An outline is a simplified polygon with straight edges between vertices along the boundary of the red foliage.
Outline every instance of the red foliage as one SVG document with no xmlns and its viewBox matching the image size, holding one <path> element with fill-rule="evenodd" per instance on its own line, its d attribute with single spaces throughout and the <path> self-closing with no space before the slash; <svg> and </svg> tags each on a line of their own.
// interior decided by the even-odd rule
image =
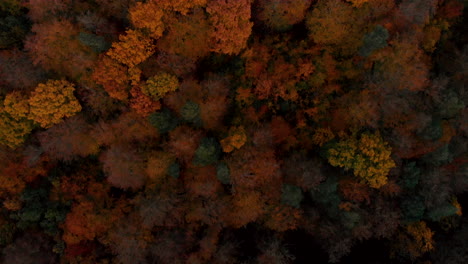
<svg viewBox="0 0 468 264">
<path fill-rule="evenodd" d="M 77 38 L 79 31 L 77 27 L 68 20 L 63 19 L 61 20 L 53 20 L 42 23 L 35 23 L 31 29 L 35 34 L 26 38 L 25 43 L 25 48 L 29 53 L 35 65 L 40 65 L 45 69 L 55 71 L 63 75 L 75 78 L 81 75 L 86 75 L 87 71 L 92 68 L 95 58 L 95 54 L 90 51 L 89 48 L 81 44 Z"/>
<path fill-rule="evenodd" d="M 146 176 L 144 169 L 144 161 L 141 155 L 126 146 L 120 145 L 112 145 L 108 150 L 101 154 L 100 158 L 103 165 L 103 169 L 107 176 L 107 180 L 114 186 L 124 189 L 137 189 L 143 186 Z"/>
<path fill-rule="evenodd" d="M 173 130 L 174 131 L 169 132 L 168 151 L 172 153 L 181 161 L 187 165 L 192 159 L 196 149 L 198 148 L 199 142 L 203 135 L 201 131 L 192 129 L 192 128 L 184 126 L 180 126 Z"/>
<path fill-rule="evenodd" d="M 161 105 L 159 101 L 155 101 L 153 100 L 148 96 L 143 93 L 142 92 L 139 86 L 133 86 L 131 90 L 130 89 L 130 93 L 132 97 L 130 101 L 130 107 L 134 109 L 136 113 L 144 117 L 146 117 L 150 114 L 160 109 Z"/>
</svg>

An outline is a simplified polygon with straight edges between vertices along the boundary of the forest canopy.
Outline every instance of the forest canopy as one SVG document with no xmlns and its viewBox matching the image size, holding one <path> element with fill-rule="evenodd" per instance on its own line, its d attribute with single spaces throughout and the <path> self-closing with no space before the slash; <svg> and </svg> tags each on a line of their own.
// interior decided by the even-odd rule
<svg viewBox="0 0 468 264">
<path fill-rule="evenodd" d="M 464 211 L 468 206 L 468 92 L 467 0 L 23 0 L 0 0 L 0 262 L 9 264 L 64 263 L 76 264 L 217 263 L 371 263 L 468 264 L 468 219 Z"/>
</svg>

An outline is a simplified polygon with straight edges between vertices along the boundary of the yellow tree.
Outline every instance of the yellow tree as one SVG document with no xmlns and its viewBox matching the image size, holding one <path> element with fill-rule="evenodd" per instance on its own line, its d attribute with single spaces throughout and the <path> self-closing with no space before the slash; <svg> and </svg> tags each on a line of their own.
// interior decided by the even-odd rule
<svg viewBox="0 0 468 264">
<path fill-rule="evenodd" d="M 383 141 L 379 133 L 375 134 L 363 133 L 359 139 L 354 135 L 334 143 L 328 150 L 328 160 L 331 165 L 345 168 L 346 169 L 353 169 L 354 175 L 356 176 L 373 188 L 379 188 L 387 183 L 387 176 L 391 168 L 396 166 L 390 155 L 391 155 L 391 148 L 389 147 L 387 142 Z"/>
<path fill-rule="evenodd" d="M 33 127 L 33 122 L 27 119 L 29 112 L 29 105 L 27 99 L 21 94 L 16 92 L 12 92 L 5 97 L 2 108 L 0 108 L 0 143 L 9 147 L 14 148 L 18 146 L 23 143 L 26 137 L 31 131 Z"/>
<path fill-rule="evenodd" d="M 29 100 L 30 109 L 29 118 L 30 119 L 40 124 L 44 128 L 48 128 L 61 122 L 63 118 L 72 116 L 81 110 L 81 106 L 73 94 L 74 89 L 74 84 L 64 80 L 50 80 L 45 83 L 39 84 L 34 91 L 33 91 Z"/>
<path fill-rule="evenodd" d="M 150 97 L 155 100 L 160 100 L 166 93 L 174 91 L 179 88 L 179 82 L 176 76 L 166 73 L 160 73 L 150 78 L 146 81 L 146 85 L 141 86 L 142 93 Z"/>
</svg>

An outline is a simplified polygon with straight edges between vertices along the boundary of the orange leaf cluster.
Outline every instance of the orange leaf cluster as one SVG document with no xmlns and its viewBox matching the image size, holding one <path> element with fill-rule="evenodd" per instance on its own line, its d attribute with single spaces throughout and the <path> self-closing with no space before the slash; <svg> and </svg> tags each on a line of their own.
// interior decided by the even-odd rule
<svg viewBox="0 0 468 264">
<path fill-rule="evenodd" d="M 206 10 L 210 15 L 210 21 L 214 28 L 212 35 L 212 51 L 227 54 L 238 54 L 242 49 L 246 47 L 247 41 L 250 35 L 253 24 L 250 20 L 251 16 L 251 0 L 214 0 L 209 2 Z"/>
</svg>

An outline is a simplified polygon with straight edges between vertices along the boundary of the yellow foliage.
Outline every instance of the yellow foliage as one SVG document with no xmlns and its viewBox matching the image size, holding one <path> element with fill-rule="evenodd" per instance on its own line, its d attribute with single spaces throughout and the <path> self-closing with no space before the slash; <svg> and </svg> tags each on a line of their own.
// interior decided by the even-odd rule
<svg viewBox="0 0 468 264">
<path fill-rule="evenodd" d="M 25 118 L 19 119 L 14 118 L 3 109 L 0 109 L 0 143 L 5 145 L 11 148 L 16 148 L 24 142 L 26 136 L 31 132 L 33 127 L 33 123 L 29 120 Z"/>
<path fill-rule="evenodd" d="M 44 128 L 48 128 L 61 122 L 64 117 L 71 117 L 81 110 L 81 106 L 73 94 L 74 89 L 75 89 L 73 84 L 64 80 L 49 80 L 44 84 L 40 83 L 32 93 L 29 99 L 30 111 L 29 118 L 38 123 Z"/>
<path fill-rule="evenodd" d="M 335 136 L 331 130 L 331 129 L 327 127 L 328 128 L 320 128 L 316 129 L 312 139 L 313 143 L 319 146 L 323 146 L 326 143 L 333 139 Z"/>
<path fill-rule="evenodd" d="M 127 30 L 125 34 L 119 36 L 119 42 L 114 42 L 110 50 L 106 54 L 113 59 L 117 60 L 117 61 L 130 67 L 133 67 L 138 64 L 144 61 L 154 53 L 155 47 L 151 38 L 147 37 L 138 31 L 132 30 Z"/>
<path fill-rule="evenodd" d="M 147 80 L 146 84 L 141 87 L 142 92 L 146 95 L 149 96 L 155 100 L 159 100 L 162 97 L 169 92 L 177 90 L 179 86 L 179 82 L 176 76 L 166 73 L 161 73 L 152 77 Z"/>
<path fill-rule="evenodd" d="M 244 128 L 242 126 L 237 128 L 232 127 L 229 132 L 229 136 L 226 138 L 220 141 L 221 144 L 224 152 L 228 153 L 234 150 L 235 149 L 239 149 L 244 145 L 247 140 L 247 136 Z"/>
<path fill-rule="evenodd" d="M 31 132 L 33 127 L 33 123 L 29 120 L 27 118 L 29 114 L 29 105 L 27 100 L 21 93 L 13 92 L 6 95 L 3 104 L 3 108 L 0 109 L 0 143 L 13 148 L 17 147 L 23 143 L 27 135 Z"/>
<path fill-rule="evenodd" d="M 355 136 L 354 136 L 341 140 L 332 146 L 328 151 L 328 159 L 331 165 L 336 166 L 343 167 L 346 169 L 353 169 L 355 177 L 356 176 L 373 188 L 379 188 L 387 183 L 387 176 L 391 168 L 395 167 L 395 163 L 391 158 L 391 148 L 389 147 L 387 142 L 384 142 L 379 133 L 373 134 L 363 133 L 358 141 Z"/>
<path fill-rule="evenodd" d="M 3 103 L 4 107 L 4 111 L 10 115 L 10 116 L 16 120 L 21 120 L 19 119 L 27 118 L 29 113 L 29 105 L 27 99 L 21 94 L 17 92 L 13 92 L 8 94 L 7 94 L 5 98 Z"/>
</svg>

